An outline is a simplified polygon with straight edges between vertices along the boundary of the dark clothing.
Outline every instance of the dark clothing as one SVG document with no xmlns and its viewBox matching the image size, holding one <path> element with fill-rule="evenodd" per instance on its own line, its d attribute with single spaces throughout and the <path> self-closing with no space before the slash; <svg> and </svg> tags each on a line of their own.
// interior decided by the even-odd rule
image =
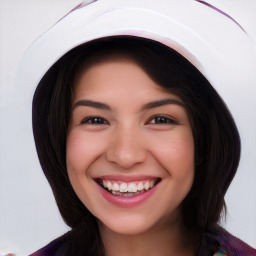
<svg viewBox="0 0 256 256">
<path fill-rule="evenodd" d="M 247 244 L 239 239 L 229 234 L 228 233 L 225 237 L 225 242 L 221 241 L 218 242 L 221 244 L 225 244 L 225 247 L 232 251 L 231 255 L 224 252 L 226 250 L 216 248 L 216 252 L 211 255 L 216 256 L 256 256 L 256 250 L 251 247 Z M 43 248 L 32 254 L 29 256 L 69 256 L 65 254 L 67 252 L 70 241 L 70 237 L 68 233 L 56 239 Z"/>
</svg>

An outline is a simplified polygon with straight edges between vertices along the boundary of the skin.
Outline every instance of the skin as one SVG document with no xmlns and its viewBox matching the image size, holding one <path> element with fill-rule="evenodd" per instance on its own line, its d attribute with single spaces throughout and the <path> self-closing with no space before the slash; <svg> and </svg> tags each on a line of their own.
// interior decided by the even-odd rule
<svg viewBox="0 0 256 256">
<path fill-rule="evenodd" d="M 106 251 L 106 255 L 131 255 L 135 256 L 152 255 L 195 255 L 195 242 L 193 237 L 183 226 L 180 210 L 180 205 L 190 190 L 194 179 L 194 142 L 191 128 L 186 111 L 180 98 L 166 91 L 152 80 L 135 62 L 124 57 L 120 57 L 100 62 L 91 66 L 82 72 L 75 85 L 72 111 L 67 139 L 67 148 L 66 159 L 69 178 L 74 189 L 81 201 L 98 220 L 101 234 Z M 132 176 L 135 180 L 141 176 L 156 177 L 161 179 L 154 192 L 148 199 L 133 207 L 120 207 L 106 200 L 99 191 L 99 186 L 95 180 L 97 177 L 116 176 L 121 180 Z M 152 102 L 158 102 L 167 99 L 171 100 L 154 107 Z M 162 122 L 157 122 L 160 115 Z M 101 103 L 96 105 L 91 101 Z"/>
</svg>

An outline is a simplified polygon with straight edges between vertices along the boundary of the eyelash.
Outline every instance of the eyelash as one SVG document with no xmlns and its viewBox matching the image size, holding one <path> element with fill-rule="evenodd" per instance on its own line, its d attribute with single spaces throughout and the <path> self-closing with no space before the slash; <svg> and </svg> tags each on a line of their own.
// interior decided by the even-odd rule
<svg viewBox="0 0 256 256">
<path fill-rule="evenodd" d="M 109 124 L 108 121 L 101 117 L 97 116 L 92 116 L 94 117 L 88 117 L 81 121 L 81 124 L 98 125 L 102 125 Z"/>
<path fill-rule="evenodd" d="M 145 123 L 148 124 L 164 125 L 173 124 L 180 124 L 175 120 L 167 116 L 161 115 L 157 115 L 152 117 Z M 80 124 L 100 125 L 105 125 L 110 123 L 105 119 L 101 117 L 97 116 L 92 116 L 94 117 L 88 117 L 80 122 L 82 123 Z M 152 124 L 152 120 L 156 120 L 153 122 Z"/>
<path fill-rule="evenodd" d="M 152 117 L 147 121 L 146 125 L 147 124 L 152 124 L 161 125 L 176 124 L 176 125 L 179 124 L 177 121 L 172 118 L 168 116 L 161 115 L 157 115 Z M 155 120 L 153 124 L 152 121 L 152 120 Z"/>
</svg>

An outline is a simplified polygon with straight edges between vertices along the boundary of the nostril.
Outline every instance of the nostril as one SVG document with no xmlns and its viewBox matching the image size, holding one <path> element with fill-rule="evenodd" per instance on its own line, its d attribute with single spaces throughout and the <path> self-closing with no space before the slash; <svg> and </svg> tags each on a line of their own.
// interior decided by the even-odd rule
<svg viewBox="0 0 256 256">
<path fill-rule="evenodd" d="M 147 154 L 147 150 L 145 147 L 145 141 L 140 131 L 138 131 L 136 126 L 132 126 L 132 124 L 127 121 L 128 124 L 121 123 L 115 131 L 111 141 L 106 152 L 106 157 L 108 161 L 114 163 L 118 165 L 124 169 L 128 169 L 134 166 L 135 164 L 144 162 L 146 158 Z"/>
<path fill-rule="evenodd" d="M 107 160 L 118 165 L 124 169 L 129 169 L 133 167 L 135 165 L 144 162 L 147 156 L 146 151 L 142 148 L 132 148 L 125 147 L 121 148 L 109 149 L 107 153 Z"/>
</svg>

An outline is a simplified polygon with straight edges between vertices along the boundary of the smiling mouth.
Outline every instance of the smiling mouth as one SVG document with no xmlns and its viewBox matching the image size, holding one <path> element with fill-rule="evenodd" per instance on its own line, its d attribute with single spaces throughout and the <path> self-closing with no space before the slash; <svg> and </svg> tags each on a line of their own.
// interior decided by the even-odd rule
<svg viewBox="0 0 256 256">
<path fill-rule="evenodd" d="M 137 181 L 127 182 L 119 181 L 115 181 L 104 179 L 97 179 L 97 183 L 105 190 L 110 193 L 117 196 L 128 197 L 132 197 L 146 192 L 153 188 L 155 185 L 159 183 L 161 179 L 159 178 L 155 178 L 157 179 L 147 180 Z"/>
</svg>

